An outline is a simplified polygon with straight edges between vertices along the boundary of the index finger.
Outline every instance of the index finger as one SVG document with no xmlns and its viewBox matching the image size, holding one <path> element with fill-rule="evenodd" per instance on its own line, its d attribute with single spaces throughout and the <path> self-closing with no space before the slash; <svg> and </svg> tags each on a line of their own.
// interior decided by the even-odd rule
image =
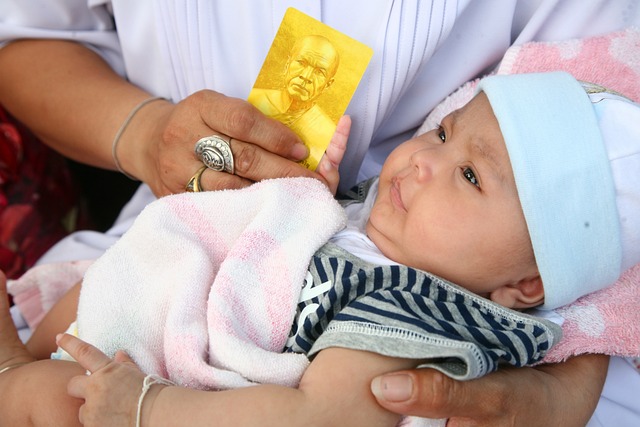
<svg viewBox="0 0 640 427">
<path fill-rule="evenodd" d="M 299 137 L 290 129 L 275 119 L 269 118 L 248 102 L 237 98 L 228 97 L 222 94 L 212 91 L 204 94 L 212 99 L 206 103 L 206 107 L 202 113 L 203 120 L 211 128 L 235 139 L 250 143 L 286 158 L 298 161 L 304 159 L 308 154 L 308 150 Z"/>
<path fill-rule="evenodd" d="M 90 344 L 74 336 L 65 333 L 57 335 L 56 339 L 56 343 L 68 353 L 85 369 L 92 373 L 97 371 L 108 365 L 111 361 L 111 359 L 98 349 Z"/>
</svg>

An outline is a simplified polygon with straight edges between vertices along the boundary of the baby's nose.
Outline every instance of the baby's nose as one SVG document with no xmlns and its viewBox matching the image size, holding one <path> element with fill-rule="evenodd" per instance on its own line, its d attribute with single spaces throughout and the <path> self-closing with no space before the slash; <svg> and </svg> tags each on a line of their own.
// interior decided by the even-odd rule
<svg viewBox="0 0 640 427">
<path fill-rule="evenodd" d="M 440 168 L 440 164 L 443 161 L 433 148 L 425 148 L 417 151 L 412 154 L 410 159 L 410 163 L 416 170 L 419 181 L 427 181 L 433 178 Z"/>
</svg>

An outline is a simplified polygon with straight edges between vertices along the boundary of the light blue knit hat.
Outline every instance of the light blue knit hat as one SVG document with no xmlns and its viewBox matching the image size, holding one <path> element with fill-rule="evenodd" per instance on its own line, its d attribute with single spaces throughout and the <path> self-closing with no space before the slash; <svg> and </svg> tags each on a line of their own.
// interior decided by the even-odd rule
<svg viewBox="0 0 640 427">
<path fill-rule="evenodd" d="M 479 83 L 478 90 L 486 93 L 503 135 L 512 165 L 518 192 L 545 291 L 544 309 L 553 309 L 572 302 L 582 296 L 613 284 L 623 271 L 640 262 L 640 129 L 640 106 L 620 96 L 604 94 L 588 95 L 583 86 L 567 72 L 503 75 L 486 78 Z"/>
</svg>

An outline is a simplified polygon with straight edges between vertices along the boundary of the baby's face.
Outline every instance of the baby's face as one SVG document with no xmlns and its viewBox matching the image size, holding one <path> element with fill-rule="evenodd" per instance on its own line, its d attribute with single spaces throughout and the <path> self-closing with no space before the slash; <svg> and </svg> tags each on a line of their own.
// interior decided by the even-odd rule
<svg viewBox="0 0 640 427">
<path fill-rule="evenodd" d="M 379 192 L 367 224 L 367 234 L 386 256 L 397 262 L 434 273 L 482 295 L 498 288 L 537 274 L 533 252 L 517 192 L 509 158 L 496 118 L 484 93 L 480 93 L 468 105 L 444 118 L 440 127 L 400 145 L 390 154 L 381 171 L 379 183 Z"/>
</svg>

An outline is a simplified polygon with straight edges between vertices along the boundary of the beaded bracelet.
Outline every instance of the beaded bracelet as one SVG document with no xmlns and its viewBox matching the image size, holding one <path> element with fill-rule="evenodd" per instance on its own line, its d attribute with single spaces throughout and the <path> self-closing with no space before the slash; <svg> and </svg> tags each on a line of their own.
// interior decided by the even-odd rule
<svg viewBox="0 0 640 427">
<path fill-rule="evenodd" d="M 142 405 L 145 397 L 152 386 L 156 384 L 161 384 L 169 386 L 173 386 L 176 384 L 171 381 L 154 374 L 150 374 L 145 377 L 143 381 L 141 393 L 138 402 L 137 408 L 136 423 L 136 427 L 141 427 Z"/>
<path fill-rule="evenodd" d="M 121 137 L 125 130 L 128 126 L 132 119 L 138 111 L 146 105 L 154 101 L 166 99 L 162 97 L 156 96 L 145 99 L 133 108 L 123 122 L 116 134 L 113 141 L 112 146 L 112 156 L 116 167 L 118 171 L 127 177 L 132 180 L 137 181 L 138 179 L 127 173 L 122 167 L 118 159 L 117 154 L 117 147 L 119 143 Z"/>
</svg>

